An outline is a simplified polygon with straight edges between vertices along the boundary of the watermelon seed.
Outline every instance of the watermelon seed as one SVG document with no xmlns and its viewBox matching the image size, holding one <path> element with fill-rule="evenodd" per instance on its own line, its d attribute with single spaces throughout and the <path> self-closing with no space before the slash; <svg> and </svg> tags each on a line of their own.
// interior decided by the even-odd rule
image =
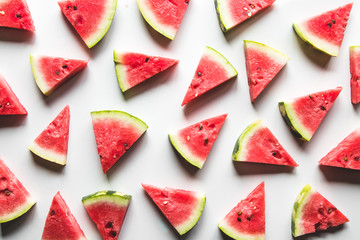
<svg viewBox="0 0 360 240">
<path fill-rule="evenodd" d="M 330 23 L 326 24 L 330 27 L 332 27 L 332 23 Z"/>
<path fill-rule="evenodd" d="M 331 20 L 334 25 L 335 23 L 337 22 L 333 19 Z"/>
<path fill-rule="evenodd" d="M 0 11 L 0 15 L 5 15 L 5 11 Z"/>
<path fill-rule="evenodd" d="M 209 142 L 208 138 L 205 138 L 204 143 L 207 144 L 208 144 L 208 140 Z"/>
<path fill-rule="evenodd" d="M 197 72 L 197 74 L 199 77 L 203 75 L 202 74 L 201 72 Z"/>
<path fill-rule="evenodd" d="M 167 205 L 168 201 L 164 201 L 163 204 L 166 205 Z"/>
<path fill-rule="evenodd" d="M 112 237 L 116 237 L 117 233 L 118 232 L 112 231 L 110 231 L 109 235 Z"/>
<path fill-rule="evenodd" d="M 52 210 L 51 209 L 50 216 L 52 216 L 56 213 L 54 212 L 56 211 Z"/>
<path fill-rule="evenodd" d="M 309 98 L 312 99 L 314 97 L 311 95 L 309 95 Z"/>
<path fill-rule="evenodd" d="M 68 4 L 67 9 L 70 9 L 71 7 L 71 5 L 69 5 Z"/>
<path fill-rule="evenodd" d="M 238 213 L 239 217 L 242 213 L 240 210 Z"/>
<path fill-rule="evenodd" d="M 22 19 L 21 18 L 21 14 L 16 14 L 16 18 Z"/>
<path fill-rule="evenodd" d="M 314 225 L 316 231 L 317 231 L 321 230 L 320 225 L 321 227 L 321 222 L 319 222 Z"/>
<path fill-rule="evenodd" d="M 354 160 L 357 161 L 359 160 L 359 157 L 355 157 Z"/>
<path fill-rule="evenodd" d="M 345 162 L 349 161 L 348 160 L 347 156 L 345 156 L 344 159 Z"/>
<path fill-rule="evenodd" d="M 239 217 L 236 219 L 240 222 L 241 222 L 241 218 Z"/>
<path fill-rule="evenodd" d="M 105 227 L 106 228 L 113 228 L 113 223 L 112 222 L 108 222 Z"/>
<path fill-rule="evenodd" d="M 1 177 L 0 180 L 3 181 L 7 180 L 7 178 L 5 177 Z M 0 106 L 1 108 L 1 104 Z"/>
<path fill-rule="evenodd" d="M 329 208 L 328 211 L 329 214 L 335 210 L 337 209 L 335 208 Z"/>
<path fill-rule="evenodd" d="M 186 0 L 185 3 L 188 4 L 189 4 L 189 0 Z"/>
<path fill-rule="evenodd" d="M 324 111 L 327 109 L 323 106 L 321 106 L 320 109 Z"/>
<path fill-rule="evenodd" d="M 272 155 L 275 157 L 276 156 L 276 152 L 272 152 Z"/>
<path fill-rule="evenodd" d="M 202 130 L 203 129 L 203 125 L 201 124 L 200 123 L 199 130 Z"/>
<path fill-rule="evenodd" d="M 252 215 L 250 215 L 247 217 L 247 221 L 251 221 Z"/>
<path fill-rule="evenodd" d="M 3 105 L 0 104 L 0 109 Z"/>
<path fill-rule="evenodd" d="M 77 10 L 77 6 L 76 5 L 73 7 L 75 11 Z"/>
<path fill-rule="evenodd" d="M 6 196 L 10 196 L 11 192 L 9 189 L 5 189 L 5 194 Z"/>
<path fill-rule="evenodd" d="M 150 59 L 148 56 L 145 61 L 148 62 Z"/>
<path fill-rule="evenodd" d="M 187 140 L 189 141 L 190 140 L 190 136 L 187 136 Z"/>
<path fill-rule="evenodd" d="M 56 73 L 56 75 L 59 75 L 60 74 L 60 70 L 57 70 Z"/>
<path fill-rule="evenodd" d="M 98 156 L 101 158 L 103 158 L 103 156 L 101 155 Z"/>
<path fill-rule="evenodd" d="M 69 67 L 65 64 L 61 66 L 63 67 L 61 68 L 65 68 Z"/>
<path fill-rule="evenodd" d="M 256 7 L 252 4 L 249 4 L 249 6 L 253 9 Z"/>
</svg>

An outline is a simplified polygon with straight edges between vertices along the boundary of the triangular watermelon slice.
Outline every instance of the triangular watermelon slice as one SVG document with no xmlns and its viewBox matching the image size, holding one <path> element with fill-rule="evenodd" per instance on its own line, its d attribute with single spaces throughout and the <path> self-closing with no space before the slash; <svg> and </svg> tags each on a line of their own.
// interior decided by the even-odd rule
<svg viewBox="0 0 360 240">
<path fill-rule="evenodd" d="M 243 132 L 238 139 L 235 145 L 232 156 L 233 161 L 248 162 L 284 165 L 293 167 L 297 167 L 298 165 L 287 152 L 268 128 L 263 124 L 261 120 L 258 120 L 248 126 Z"/>
<path fill-rule="evenodd" d="M 181 107 L 193 100 L 212 89 L 225 82 L 238 75 L 238 73 L 236 70 L 225 57 L 215 50 L 209 47 L 206 47 L 198 65 L 191 83 L 183 100 Z"/>
<path fill-rule="evenodd" d="M 160 72 L 164 71 L 178 62 L 178 60 L 167 58 L 155 56 L 151 56 L 139 53 L 127 52 L 121 52 L 114 50 L 114 54 L 115 68 L 117 77 L 122 93 L 133 87 L 137 85 Z"/>
<path fill-rule="evenodd" d="M 319 231 L 325 230 L 331 227 L 335 227 L 349 221 L 338 209 L 319 193 L 310 187 L 312 186 L 306 185 L 299 194 L 294 204 L 292 215 L 291 228 L 293 237 L 296 237 L 307 234 L 312 233 Z"/>
<path fill-rule="evenodd" d="M 262 182 L 244 199 L 239 202 L 219 223 L 219 227 L 225 234 L 234 239 L 243 240 L 265 240 L 265 195 L 264 182 Z"/>
<path fill-rule="evenodd" d="M 111 191 L 100 191 L 82 198 L 82 201 L 89 215 L 96 225 L 101 235 L 104 240 L 113 240 L 118 238 L 128 207 L 130 203 L 131 197 L 130 195 L 126 195 L 119 192 Z"/>
<path fill-rule="evenodd" d="M 202 213 L 205 206 L 206 200 L 206 195 L 202 193 L 180 189 L 168 188 L 169 187 L 162 188 L 155 186 L 146 184 L 142 184 L 144 189 L 161 211 L 168 220 L 181 236 L 186 233 L 193 228 L 198 221 Z"/>
<path fill-rule="evenodd" d="M 228 114 L 224 114 L 219 116 L 213 117 L 191 125 L 175 132 L 176 133 L 169 134 L 169 138 L 173 146 L 184 158 L 186 160 L 193 165 L 201 169 L 207 158 L 213 145 L 217 138 L 220 130 Z"/>
<path fill-rule="evenodd" d="M 28 148 L 35 154 L 46 160 L 62 165 L 66 165 L 67 156 L 68 142 L 69 134 L 70 112 L 69 106 L 66 106 L 47 127 L 34 141 Z"/>
<path fill-rule="evenodd" d="M 88 62 L 87 60 L 70 59 L 66 58 L 37 55 L 32 54 L 30 57 L 30 61 L 33 74 L 36 82 L 41 91 L 46 95 L 50 95 L 53 91 L 64 83 L 68 79 L 86 67 Z"/>
<path fill-rule="evenodd" d="M 253 41 L 244 40 L 244 46 L 246 62 L 246 66 L 248 81 L 251 102 L 255 102 L 258 96 L 270 82 L 285 65 L 289 59 L 286 55 L 264 44 Z"/>
<path fill-rule="evenodd" d="M 118 0 L 59 0 L 58 3 L 62 12 L 78 33 L 87 46 L 90 48 L 94 46 L 104 37 L 108 30 L 112 22 L 116 9 Z"/>
<path fill-rule="evenodd" d="M 215 0 L 215 5 L 220 25 L 223 32 L 227 32 L 239 24 L 255 15 L 271 5 L 276 1 L 274 0 Z"/>
<path fill-rule="evenodd" d="M 124 112 L 112 110 L 113 111 L 96 111 L 91 113 L 93 128 L 97 145 L 97 148 L 104 174 L 115 164 L 146 131 L 148 127 L 144 122 L 134 116 Z"/>
<path fill-rule="evenodd" d="M 314 93 L 304 96 L 296 98 L 290 101 L 284 102 L 279 102 L 279 109 L 285 121 L 294 135 L 298 138 L 306 141 L 310 141 L 310 140 L 324 118 L 325 116 L 332 106 L 339 94 L 343 87 L 338 87 L 336 88 Z"/>
<path fill-rule="evenodd" d="M 360 170 L 360 128 L 353 132 L 344 139 L 333 149 L 324 157 L 319 161 L 319 164 L 329 166 L 359 170 Z"/>
<path fill-rule="evenodd" d="M 47 216 L 41 240 L 55 240 L 53 239 L 60 240 L 87 240 L 83 232 L 69 208 L 64 200 L 60 194 L 60 192 L 57 192 L 53 199 L 49 212 Z"/>
<path fill-rule="evenodd" d="M 136 0 L 141 13 L 148 24 L 155 30 L 166 37 L 172 40 L 174 39 L 182 20 L 190 0 Z"/>
<path fill-rule="evenodd" d="M 0 223 L 8 222 L 19 217 L 27 212 L 36 202 L 10 169 L 6 166 L 4 162 L 0 158 Z"/>
<path fill-rule="evenodd" d="M 298 23 L 294 23 L 293 27 L 296 33 L 307 43 L 311 45 L 315 48 L 331 56 L 337 56 L 339 52 L 350 13 L 353 4 L 349 3 L 341 7 L 334 9 Z"/>
<path fill-rule="evenodd" d="M 31 14 L 27 4 L 25 0 L 2 0 L 4 1 L 0 1 L 0 25 L 1 27 L 5 27 L 21 29 L 32 31 L 35 31 L 35 28 Z"/>
<path fill-rule="evenodd" d="M 19 100 L 9 85 L 6 81 L 4 77 L 0 74 L 0 115 L 26 115 L 27 113 L 26 109 L 23 106 L 19 101 Z"/>
<path fill-rule="evenodd" d="M 360 102 L 360 46 L 351 46 L 350 49 L 350 68 L 351 78 L 350 82 L 351 90 L 351 101 L 354 105 Z"/>
</svg>

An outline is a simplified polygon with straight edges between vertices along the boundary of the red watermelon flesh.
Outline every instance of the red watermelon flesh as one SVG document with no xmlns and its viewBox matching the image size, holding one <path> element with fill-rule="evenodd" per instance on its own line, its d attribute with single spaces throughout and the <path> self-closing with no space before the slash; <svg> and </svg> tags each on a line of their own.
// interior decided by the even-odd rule
<svg viewBox="0 0 360 240">
<path fill-rule="evenodd" d="M 0 223 L 8 222 L 22 215 L 28 211 L 36 202 L 31 196 L 14 174 L 5 164 L 0 158 Z"/>
<path fill-rule="evenodd" d="M 87 240 L 83 232 L 72 213 L 71 213 L 70 209 L 60 194 L 59 191 L 54 197 L 48 214 L 46 220 L 41 240 L 55 240 L 53 239 L 60 240 Z"/>
<path fill-rule="evenodd" d="M 168 220 L 181 236 L 184 234 L 194 227 L 194 226 L 198 221 L 201 215 L 205 205 L 206 199 L 205 194 L 195 192 L 186 190 L 170 188 L 160 188 L 152 185 L 142 184 L 144 189 L 161 211 Z"/>
<path fill-rule="evenodd" d="M 351 46 L 350 49 L 350 68 L 351 78 L 350 82 L 351 90 L 351 101 L 354 105 L 360 102 L 360 46 Z"/>
<path fill-rule="evenodd" d="M 115 67 L 118 80 L 120 87 L 123 92 L 135 86 L 153 76 L 160 72 L 164 71 L 178 62 L 178 60 L 173 59 L 154 56 L 144 55 L 146 54 L 128 52 L 122 53 L 114 50 L 114 55 Z"/>
<path fill-rule="evenodd" d="M 170 140 L 175 149 L 190 163 L 195 166 L 201 169 L 207 158 L 213 145 L 217 138 L 220 130 L 227 116 L 227 113 L 222 115 L 207 119 L 189 126 L 180 130 L 175 133 L 169 135 Z"/>
<path fill-rule="evenodd" d="M 23 106 L 19 101 L 19 100 L 5 79 L 1 74 L 0 76 L 0 115 L 26 115 L 27 113 L 26 109 Z"/>
<path fill-rule="evenodd" d="M 35 31 L 35 28 L 31 14 L 27 4 L 25 0 L 4 0 L 0 2 L 0 25 L 1 27 L 5 27 L 21 29 L 32 31 Z"/>
<path fill-rule="evenodd" d="M 262 182 L 244 199 L 239 202 L 219 223 L 219 227 L 224 233 L 232 238 L 237 239 L 250 239 L 265 240 L 265 195 L 264 182 Z"/>
<path fill-rule="evenodd" d="M 324 165 L 343 168 L 347 168 L 351 169 L 360 170 L 360 128 L 354 131 L 344 139 L 333 149 L 324 157 L 319 161 L 319 164 Z"/>
</svg>

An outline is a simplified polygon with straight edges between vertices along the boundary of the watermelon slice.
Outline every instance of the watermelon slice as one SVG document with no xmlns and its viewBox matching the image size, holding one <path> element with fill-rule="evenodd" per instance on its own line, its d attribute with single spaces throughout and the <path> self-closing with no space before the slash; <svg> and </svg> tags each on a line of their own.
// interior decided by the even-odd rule
<svg viewBox="0 0 360 240">
<path fill-rule="evenodd" d="M 264 44 L 253 41 L 244 40 L 244 46 L 246 62 L 246 66 L 249 88 L 251 102 L 255 102 L 258 96 L 270 82 L 285 65 L 289 59 L 286 55 Z"/>
<path fill-rule="evenodd" d="M 114 54 L 115 68 L 118 81 L 122 92 L 124 92 L 133 87 L 153 76 L 160 72 L 164 71 L 178 62 L 177 60 L 155 56 L 151 56 L 138 53 L 126 52 L 122 53 L 114 50 Z"/>
<path fill-rule="evenodd" d="M 293 167 L 297 167 L 298 165 L 287 152 L 268 128 L 263 124 L 261 120 L 258 120 L 248 126 L 243 132 L 238 139 L 235 145 L 232 156 L 233 161 L 248 162 L 284 165 Z"/>
<path fill-rule="evenodd" d="M 31 196 L 14 174 L 5 164 L 0 158 L 0 223 L 8 222 L 19 217 L 27 212 L 36 202 Z"/>
<path fill-rule="evenodd" d="M 41 240 L 55 240 L 53 239 L 60 240 L 87 240 L 84 234 L 72 213 L 64 200 L 60 194 L 60 192 L 57 192 L 53 199 L 49 212 L 47 216 Z"/>
<path fill-rule="evenodd" d="M 155 30 L 166 37 L 172 40 L 174 39 L 182 20 L 190 0 L 137 0 L 138 6 L 142 15 L 148 24 Z"/>
<path fill-rule="evenodd" d="M 19 100 L 9 85 L 6 81 L 4 77 L 0 74 L 0 115 L 27 115 L 27 111 L 19 101 Z"/>
<path fill-rule="evenodd" d="M 90 48 L 96 45 L 104 36 L 107 32 L 111 24 L 116 10 L 117 4 L 117 0 L 61 0 L 57 2 L 62 12 L 75 29 L 87 46 Z"/>
<path fill-rule="evenodd" d="M 194 76 L 181 105 L 183 106 L 193 100 L 212 89 L 232 78 L 238 75 L 237 71 L 235 69 L 228 61 L 225 57 L 215 50 L 209 47 L 206 47 L 195 72 Z"/>
<path fill-rule="evenodd" d="M 206 199 L 206 195 L 202 193 L 180 189 L 168 188 L 161 188 L 154 186 L 146 184 L 142 184 L 144 189 L 161 211 L 168 220 L 180 235 L 182 235 L 191 230 L 198 221 L 200 217 L 205 206 Z"/>
<path fill-rule="evenodd" d="M 34 141 L 28 148 L 35 154 L 46 160 L 62 165 L 66 165 L 69 133 L 70 114 L 70 110 L 68 104 L 57 116 L 38 137 Z"/>
<path fill-rule="evenodd" d="M 30 61 L 33 74 L 36 82 L 38 86 L 43 93 L 48 96 L 57 88 L 61 85 L 68 79 L 86 67 L 88 61 L 84 60 L 71 59 L 56 57 L 37 55 L 32 54 L 30 57 Z"/>
<path fill-rule="evenodd" d="M 32 31 L 35 31 L 35 28 L 31 14 L 27 4 L 25 0 L 4 0 L 0 1 L 0 25 L 1 27 L 5 27 L 21 29 Z"/>
<path fill-rule="evenodd" d="M 351 90 L 351 101 L 354 105 L 360 102 L 360 46 L 351 46 L 350 49 L 350 68 L 351 78 L 350 82 Z"/>
<path fill-rule="evenodd" d="M 310 141 L 310 140 L 324 118 L 326 114 L 330 109 L 343 87 L 337 87 L 337 88 L 319 92 L 313 93 L 305 96 L 299 97 L 291 101 L 283 102 L 279 102 L 279 109 L 285 121 L 289 127 L 296 137 L 303 140 Z"/>
<path fill-rule="evenodd" d="M 215 0 L 215 5 L 220 25 L 223 32 L 227 32 L 239 24 L 255 15 L 271 5 L 276 1 L 274 0 Z"/>
<path fill-rule="evenodd" d="M 131 199 L 131 195 L 125 195 L 121 193 L 113 191 L 100 191 L 82 198 L 82 201 L 89 215 L 96 225 L 101 235 L 104 240 L 110 240 L 117 239 Z"/>
<path fill-rule="evenodd" d="M 324 157 L 319 161 L 319 164 L 329 166 L 359 170 L 360 170 L 360 128 L 353 132 L 344 139 L 333 149 Z"/>
<path fill-rule="evenodd" d="M 262 182 L 244 199 L 237 204 L 219 223 L 219 227 L 225 234 L 234 239 L 241 240 L 265 240 L 265 197 L 264 182 Z"/>
<path fill-rule="evenodd" d="M 207 119 L 189 126 L 169 135 L 169 138 L 173 146 L 184 158 L 186 160 L 193 165 L 201 169 L 207 158 L 213 145 L 217 138 L 220 130 L 228 114 L 224 114 L 222 115 Z"/>
<path fill-rule="evenodd" d="M 145 132 L 148 127 L 143 121 L 127 113 L 120 111 L 96 111 L 91 113 L 93 128 L 97 145 L 97 148 L 104 174 L 116 163 Z"/>
<path fill-rule="evenodd" d="M 334 227 L 342 224 L 349 221 L 338 209 L 319 193 L 310 187 L 312 186 L 306 185 L 299 194 L 294 204 L 292 215 L 291 228 L 293 237 L 296 237 L 307 234 L 328 229 L 330 227 Z"/>
<path fill-rule="evenodd" d="M 298 23 L 294 23 L 293 27 L 296 33 L 307 43 L 311 45 L 315 48 L 331 56 L 337 56 L 339 52 L 350 13 L 353 4 L 349 3 L 336 9 L 326 12 L 322 14 L 303 21 Z"/>
</svg>

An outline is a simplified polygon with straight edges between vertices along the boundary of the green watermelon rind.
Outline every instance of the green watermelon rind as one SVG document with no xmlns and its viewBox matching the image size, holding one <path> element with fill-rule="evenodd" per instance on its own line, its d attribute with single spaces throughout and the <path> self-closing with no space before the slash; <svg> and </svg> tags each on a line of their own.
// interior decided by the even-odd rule
<svg viewBox="0 0 360 240">
<path fill-rule="evenodd" d="M 48 96 L 52 93 L 52 89 L 47 85 L 45 80 L 43 78 L 40 73 L 39 68 L 37 65 L 38 59 L 40 57 L 32 54 L 30 54 L 30 62 L 33 75 L 36 83 L 41 91 L 44 95 Z"/>
<path fill-rule="evenodd" d="M 290 59 L 288 56 L 281 52 L 265 44 L 254 41 L 248 40 L 243 40 L 246 48 L 253 48 L 263 52 L 264 54 L 268 55 L 271 59 L 276 60 L 281 64 L 285 65 Z"/>
<path fill-rule="evenodd" d="M 227 10 L 225 2 L 227 1 L 218 0 L 214 0 L 216 11 L 218 18 L 220 26 L 223 32 L 226 32 L 230 30 L 234 27 L 236 26 L 234 24 L 229 17 L 228 19 L 227 16 L 230 16 L 230 14 L 223 13 Z M 233 25 L 235 26 L 232 26 Z"/>
<path fill-rule="evenodd" d="M 234 67 L 221 53 L 214 49 L 208 46 L 206 46 L 206 49 L 204 55 L 206 54 L 212 56 L 212 60 L 216 61 L 217 62 L 223 67 L 226 69 L 228 75 L 228 79 L 232 78 L 238 75 L 238 73 L 236 69 Z"/>
<path fill-rule="evenodd" d="M 37 144 L 38 143 L 33 142 L 28 148 L 30 151 L 42 158 L 49 161 L 62 165 L 66 165 L 67 159 L 67 158 L 66 154 L 59 154 L 53 151 L 42 147 Z"/>
<path fill-rule="evenodd" d="M 34 204 L 35 206 L 36 201 L 30 196 L 29 196 L 24 204 L 15 211 L 6 215 L 0 216 L 0 224 L 3 223 L 5 223 L 15 219 L 21 216 L 27 212 L 31 209 Z"/>
<path fill-rule="evenodd" d="M 265 234 L 252 235 L 246 234 L 242 234 L 237 231 L 223 221 L 221 221 L 218 226 L 226 235 L 234 239 L 239 240 L 265 240 Z"/>
<path fill-rule="evenodd" d="M 110 202 L 120 206 L 125 206 L 126 208 L 129 204 L 132 197 L 131 195 L 124 194 L 120 192 L 114 191 L 98 191 L 98 192 L 85 196 L 82 198 L 82 202 L 84 206 L 88 206 L 99 202 Z"/>
<path fill-rule="evenodd" d="M 122 63 L 121 65 L 122 60 L 123 59 L 121 59 L 123 55 L 115 50 L 114 49 L 113 54 L 114 58 L 116 75 L 118 80 L 118 83 L 122 92 L 123 92 L 127 91 L 130 87 L 130 86 L 126 80 L 126 69 Z"/>
</svg>

